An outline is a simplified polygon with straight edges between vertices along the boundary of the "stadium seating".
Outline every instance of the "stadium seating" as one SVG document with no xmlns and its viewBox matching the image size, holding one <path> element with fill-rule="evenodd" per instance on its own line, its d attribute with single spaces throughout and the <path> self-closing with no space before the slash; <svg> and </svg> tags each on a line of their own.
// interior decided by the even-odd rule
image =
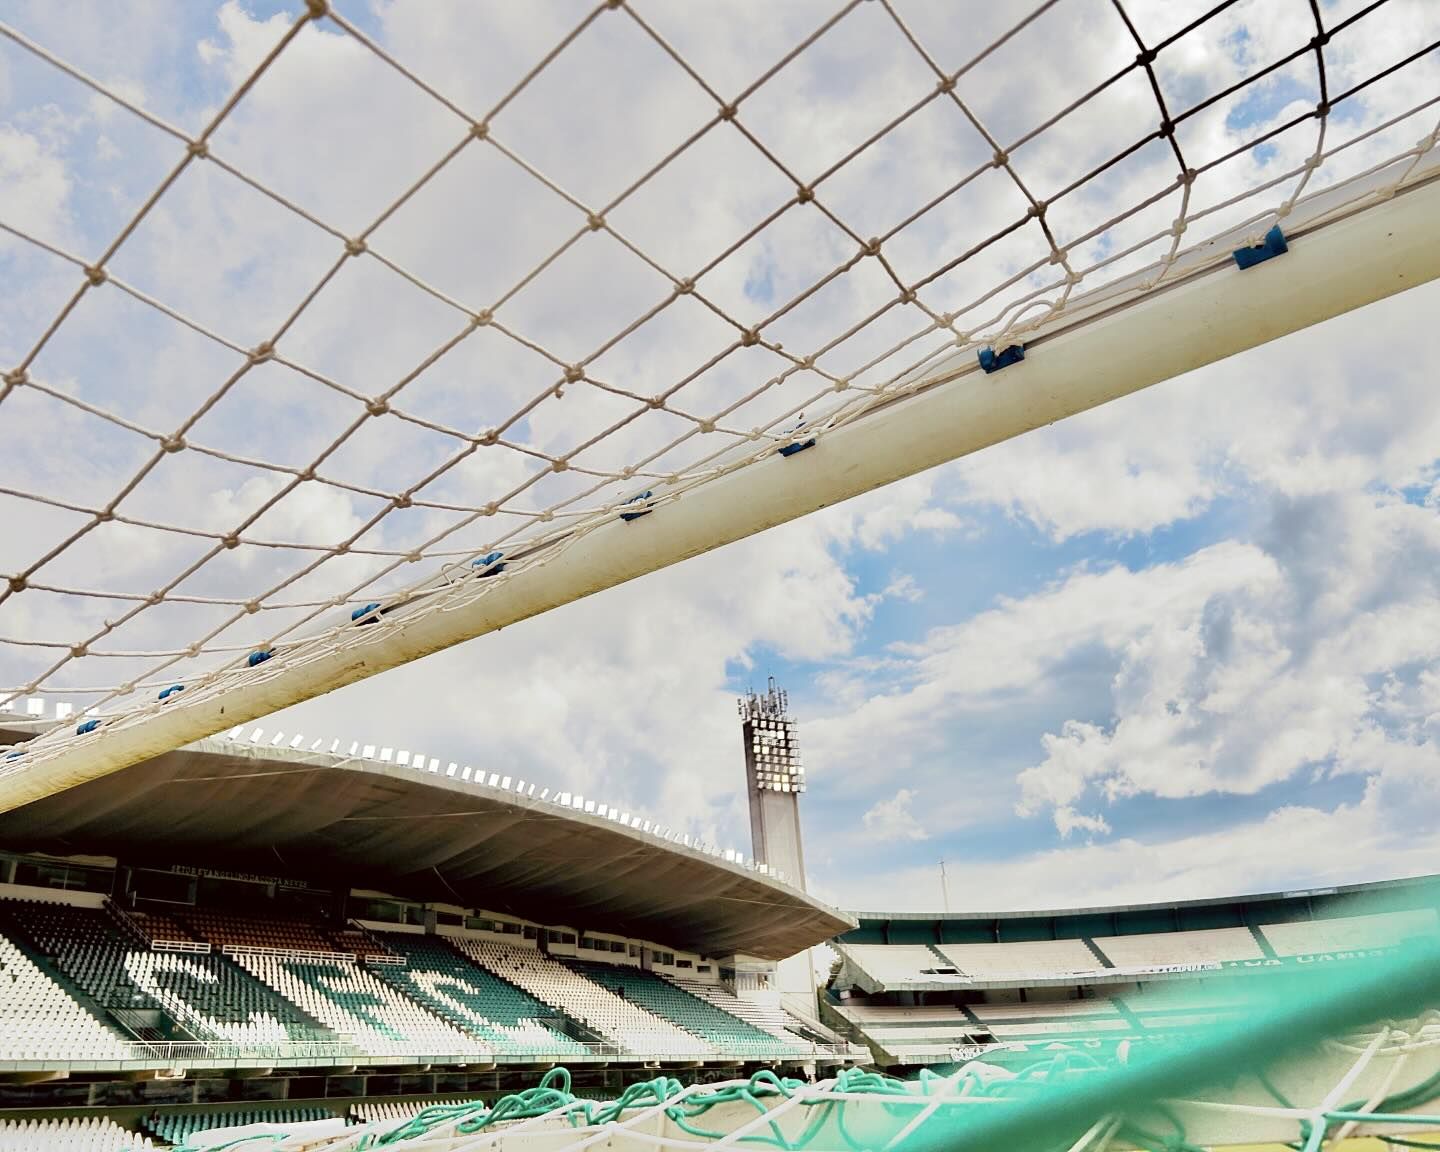
<svg viewBox="0 0 1440 1152">
<path fill-rule="evenodd" d="M 864 971 L 883 985 L 931 982 L 945 980 L 942 976 L 927 974 L 927 970 L 953 966 L 925 945 L 879 945 L 846 943 L 844 949 Z"/>
<path fill-rule="evenodd" d="M 126 1130 L 110 1119 L 99 1116 L 61 1120 L 0 1121 L 0 1152 L 129 1152 L 155 1147 L 150 1139 Z"/>
<path fill-rule="evenodd" d="M 240 953 L 235 958 L 247 971 L 336 1033 L 349 1036 L 363 1050 L 377 1054 L 490 1058 L 490 1048 L 444 1022 L 351 960 L 305 961 L 258 953 Z"/>
<path fill-rule="evenodd" d="M 0 936 L 0 1059 L 26 1061 L 110 1060 L 123 1058 L 125 1050 L 120 1035 L 81 1007 L 66 990 L 52 980 L 9 940 Z"/>
<path fill-rule="evenodd" d="M 981 1029 L 957 1007 L 952 1005 L 905 1006 L 849 1002 L 835 1007 L 838 1014 L 898 1061 L 921 1063 L 943 1058 L 949 1050 L 973 1044 Z"/>
<path fill-rule="evenodd" d="M 1278 956 L 1393 947 L 1413 938 L 1436 935 L 1438 918 L 1432 908 L 1288 923 L 1265 924 L 1260 930 Z"/>
<path fill-rule="evenodd" d="M 218 949 L 229 947 L 254 948 L 335 954 L 348 951 L 357 954 L 317 925 L 305 921 L 247 917 L 208 909 L 193 909 L 177 917 L 200 939 L 208 940 Z"/>
<path fill-rule="evenodd" d="M 480 1036 L 502 1055 L 561 1055 L 588 1051 L 582 1043 L 546 1025 L 542 1019 L 559 1014 L 516 986 L 469 961 L 437 937 L 395 933 L 381 937 L 388 951 L 405 956 L 405 966 L 376 966 L 373 973 L 457 1027 Z"/>
<path fill-rule="evenodd" d="M 1264 958 L 1264 954 L 1252 932 L 1247 928 L 1224 928 L 1218 929 L 1119 936 L 1098 937 L 1093 940 L 1096 948 L 1116 966 L 1121 968 L 1235 961 Z"/>
<path fill-rule="evenodd" d="M 1043 1002 L 969 1005 L 970 1010 L 995 1039 L 1010 1041 L 1043 1039 L 1047 1040 L 1087 1038 L 1099 1034 L 1123 1034 L 1135 1031 L 1134 1023 L 1120 1011 L 1119 1002 L 1106 999 Z"/>
<path fill-rule="evenodd" d="M 718 1050 L 742 1055 L 757 1056 L 784 1051 L 798 1051 L 798 1044 L 784 1042 L 652 973 L 633 967 L 623 967 L 580 960 L 565 960 L 566 964 L 581 975 L 706 1041 Z"/>
<path fill-rule="evenodd" d="M 1094 972 L 1104 965 L 1080 938 L 998 943 L 948 944 L 939 945 L 936 950 L 964 975 L 979 979 L 1020 976 L 1044 978 L 1078 972 Z"/>
<path fill-rule="evenodd" d="M 374 1102 L 364 1101 L 353 1104 L 350 1109 L 351 1118 L 360 1123 L 388 1122 L 397 1124 L 411 1119 L 427 1108 L 438 1105 L 472 1104 L 478 1102 L 478 1098 L 458 1096 L 454 1097 L 429 1097 L 419 1100 L 407 1100 Z"/>
<path fill-rule="evenodd" d="M 665 974 L 663 978 L 731 1015 L 745 1021 L 760 1030 L 781 1040 L 793 1043 L 798 1038 L 789 1027 L 790 1016 L 777 1004 L 762 1004 L 738 998 L 721 985 Z"/>
<path fill-rule="evenodd" d="M 488 940 L 455 937 L 454 942 L 471 960 L 590 1028 L 597 1031 L 625 1049 L 638 1054 L 701 1057 L 714 1054 L 714 1049 L 693 1035 L 577 973 L 559 961 L 529 949 L 516 948 Z"/>
<path fill-rule="evenodd" d="M 319 1024 L 255 981 L 224 956 L 186 953 L 155 952 L 138 946 L 105 911 L 44 902 L 5 901 L 4 912 L 41 954 L 53 958 L 57 966 L 104 1009 L 161 1009 L 197 1038 L 252 1042 L 272 1042 L 293 1038 L 311 1039 L 326 1034 Z"/>
<path fill-rule="evenodd" d="M 221 1112 L 197 1111 L 178 1113 L 154 1112 L 142 1121 L 144 1129 L 167 1143 L 177 1145 L 185 1143 L 188 1137 L 197 1132 L 253 1124 L 276 1125 L 279 1132 L 285 1124 L 330 1119 L 336 1114 L 319 1107 L 280 1107 Z"/>
</svg>

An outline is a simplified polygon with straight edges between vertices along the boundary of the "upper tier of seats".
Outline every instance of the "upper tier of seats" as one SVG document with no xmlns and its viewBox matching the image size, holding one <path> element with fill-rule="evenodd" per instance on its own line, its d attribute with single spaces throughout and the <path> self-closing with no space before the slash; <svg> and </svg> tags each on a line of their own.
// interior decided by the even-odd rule
<svg viewBox="0 0 1440 1152">
<path fill-rule="evenodd" d="M 657 975 L 634 967 L 621 967 L 580 960 L 566 960 L 567 965 L 585 977 L 710 1043 L 718 1050 L 743 1055 L 762 1055 L 788 1047 L 797 1048 L 794 1043 L 787 1045 L 773 1036 L 697 997 Z"/>
<path fill-rule="evenodd" d="M 408 960 L 405 966 L 376 966 L 375 974 L 459 1028 L 479 1035 L 499 1051 L 513 1055 L 586 1053 L 585 1045 L 545 1023 L 561 1015 L 528 993 L 465 958 L 440 938 L 392 932 L 381 937 L 388 948 Z"/>
<path fill-rule="evenodd" d="M 1046 976 L 1059 973 L 1093 971 L 1102 967 L 1102 962 L 1081 939 L 1063 939 L 1002 943 L 942 944 L 935 949 L 962 974 L 982 979 L 1013 976 Z"/>
<path fill-rule="evenodd" d="M 1264 954 L 1255 936 L 1247 927 L 1230 928 L 1136 935 L 1098 937 L 1093 940 L 1096 948 L 1118 968 L 1250 960 L 1263 958 Z"/>
<path fill-rule="evenodd" d="M 953 962 L 945 960 L 927 945 L 903 944 L 878 945 L 874 944 L 847 944 L 843 946 L 867 974 L 886 985 L 930 981 L 942 978 L 926 974 L 928 970 L 954 966 Z"/>
<path fill-rule="evenodd" d="M 469 959 L 530 993 L 540 1001 L 558 1009 L 633 1053 L 673 1056 L 714 1056 L 717 1051 L 702 1040 L 591 980 L 585 979 L 565 964 L 531 949 L 516 948 L 488 940 L 457 937 L 453 942 Z"/>
<path fill-rule="evenodd" d="M 118 1033 L 83 1008 L 68 992 L 37 967 L 32 960 L 6 938 L 0 936 L 0 1059 L 27 1061 L 113 1060 L 123 1058 L 125 1048 Z"/>
<path fill-rule="evenodd" d="M 246 970 L 306 1012 L 365 1051 L 377 1054 L 461 1057 L 491 1057 L 491 1047 L 448 1024 L 353 960 L 304 961 L 259 953 L 241 953 L 236 959 Z"/>
<path fill-rule="evenodd" d="M 745 1021 L 761 1031 L 787 1043 L 793 1043 L 797 1037 L 790 1027 L 791 1017 L 777 1004 L 764 1004 L 742 999 L 727 990 L 724 986 L 673 975 L 665 975 L 665 979 L 732 1016 Z"/>
<path fill-rule="evenodd" d="M 41 954 L 47 957 L 105 1010 L 161 1009 L 197 1038 L 252 1042 L 273 1042 L 293 1038 L 311 1039 L 325 1032 L 316 1021 L 245 974 L 223 956 L 150 951 L 131 939 L 105 911 L 37 901 L 4 901 L 0 913 Z"/>
<path fill-rule="evenodd" d="M 1278 956 L 1393 947 L 1416 937 L 1433 936 L 1437 930 L 1437 918 L 1434 909 L 1418 909 L 1329 919 L 1264 925 L 1260 931 Z"/>
</svg>

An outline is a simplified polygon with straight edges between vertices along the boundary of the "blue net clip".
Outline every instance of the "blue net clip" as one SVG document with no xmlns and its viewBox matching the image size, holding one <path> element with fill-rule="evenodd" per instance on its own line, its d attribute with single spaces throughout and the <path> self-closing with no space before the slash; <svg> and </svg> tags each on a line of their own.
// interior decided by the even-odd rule
<svg viewBox="0 0 1440 1152">
<path fill-rule="evenodd" d="M 779 456 L 784 457 L 790 457 L 815 445 L 816 440 L 813 436 L 803 441 L 793 441 L 779 448 Z M 798 434 L 807 424 L 802 418 L 791 431 L 791 435 Z"/>
<path fill-rule="evenodd" d="M 247 659 L 247 665 L 253 668 L 270 659 L 274 654 L 273 648 L 268 650 L 258 650 L 250 653 Z"/>
<path fill-rule="evenodd" d="M 99 719 L 89 719 L 79 724 L 76 729 L 76 735 L 83 735 L 94 731 L 100 727 L 103 722 Z"/>
<path fill-rule="evenodd" d="M 501 550 L 495 550 L 473 561 L 471 566 L 481 578 L 497 575 L 505 570 L 506 565 L 500 562 L 504 554 Z"/>
<path fill-rule="evenodd" d="M 372 602 L 352 611 L 351 618 L 352 622 L 358 622 L 363 625 L 377 622 L 378 618 L 377 610 L 380 606 L 379 602 Z"/>
<path fill-rule="evenodd" d="M 1260 244 L 1252 247 L 1245 247 L 1234 250 L 1233 258 L 1237 266 L 1242 270 L 1247 269 L 1288 251 L 1288 245 L 1280 225 L 1275 225 L 1265 235 Z"/>
<path fill-rule="evenodd" d="M 633 521 L 649 514 L 652 510 L 647 503 L 643 510 L 631 512 L 620 512 L 620 519 L 626 522 Z M 623 502 L 622 507 L 647 502 L 652 498 L 653 493 L 650 489 Z"/>
<path fill-rule="evenodd" d="M 14 751 L 8 753 L 4 758 L 8 761 L 12 761 L 20 758 L 24 756 L 24 750 Z"/>
<path fill-rule="evenodd" d="M 174 684 L 162 690 L 158 695 L 158 699 L 163 701 L 172 696 L 184 691 L 184 685 L 180 684 Z"/>
<path fill-rule="evenodd" d="M 1009 346 L 998 352 L 991 348 L 980 349 L 977 354 L 979 364 L 984 372 L 989 374 L 1000 370 L 1024 359 L 1024 346 L 1017 344 Z"/>
</svg>

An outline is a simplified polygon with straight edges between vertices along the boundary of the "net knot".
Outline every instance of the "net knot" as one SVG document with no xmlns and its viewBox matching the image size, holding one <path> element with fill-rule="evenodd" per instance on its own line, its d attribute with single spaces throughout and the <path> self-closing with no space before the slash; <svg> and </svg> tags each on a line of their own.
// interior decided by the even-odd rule
<svg viewBox="0 0 1440 1152">
<path fill-rule="evenodd" d="M 862 253 L 866 256 L 878 256 L 881 249 L 881 240 L 877 237 L 872 237 L 862 245 Z"/>
<path fill-rule="evenodd" d="M 184 437 L 178 433 L 176 433 L 161 440 L 161 446 L 164 451 L 171 454 L 177 453 L 185 449 L 187 445 Z"/>
<path fill-rule="evenodd" d="M 22 386 L 29 382 L 29 377 L 27 371 L 22 368 L 16 368 L 5 374 L 4 379 L 5 383 L 12 387 Z"/>
<path fill-rule="evenodd" d="M 598 231 L 604 228 L 606 223 L 603 215 L 591 212 L 587 214 L 587 226 L 590 231 Z"/>
<path fill-rule="evenodd" d="M 192 158 L 203 159 L 209 157 L 209 148 L 208 141 L 201 139 L 187 142 L 187 152 Z"/>
<path fill-rule="evenodd" d="M 487 429 L 479 438 L 479 443 L 483 446 L 492 446 L 497 443 L 499 436 L 498 430 L 493 429 Z"/>
<path fill-rule="evenodd" d="M 1152 48 L 1147 48 L 1136 54 L 1135 62 L 1138 67 L 1147 67 L 1154 63 L 1158 55 L 1157 51 Z"/>
<path fill-rule="evenodd" d="M 81 658 L 87 655 L 88 649 L 84 643 L 79 643 L 71 646 L 69 650 L 71 657 L 76 658 Z"/>
<path fill-rule="evenodd" d="M 309 17 L 313 20 L 319 20 L 325 17 L 328 13 L 329 9 L 328 0 L 306 0 L 306 6 Z"/>
<path fill-rule="evenodd" d="M 561 473 L 567 471 L 569 467 L 568 462 L 563 458 L 558 458 L 552 461 L 551 470 L 555 473 Z"/>
<path fill-rule="evenodd" d="M 1007 152 L 1001 149 L 997 149 L 993 154 L 992 159 L 992 165 L 996 168 L 1004 167 L 1008 162 L 1009 158 Z"/>
<path fill-rule="evenodd" d="M 664 396 L 655 396 L 648 399 L 647 404 L 650 409 L 657 410 L 664 407 L 665 401 Z"/>
<path fill-rule="evenodd" d="M 240 542 L 237 534 L 231 533 L 222 537 L 220 542 L 224 549 L 232 550 L 238 547 Z"/>
<path fill-rule="evenodd" d="M 741 345 L 747 347 L 752 346 L 758 343 L 760 338 L 758 328 L 751 328 L 746 330 L 742 333 L 741 340 Z"/>
<path fill-rule="evenodd" d="M 678 282 L 673 289 L 676 296 L 685 295 L 693 293 L 695 286 L 693 279 L 687 278 Z"/>
<path fill-rule="evenodd" d="M 260 610 L 260 605 L 257 600 L 252 599 L 245 602 L 244 607 L 244 611 L 248 614 L 257 614 Z"/>
<path fill-rule="evenodd" d="M 367 401 L 365 406 L 367 413 L 371 416 L 377 417 L 386 414 L 390 409 L 387 399 L 381 398 L 375 398 Z"/>
<path fill-rule="evenodd" d="M 84 270 L 86 278 L 90 285 L 97 287 L 103 285 L 109 276 L 103 267 L 97 266 L 86 266 Z"/>
<path fill-rule="evenodd" d="M 483 506 L 480 513 L 485 516 L 493 516 L 498 513 L 499 507 L 496 502 L 490 502 Z"/>
<path fill-rule="evenodd" d="M 803 204 L 812 202 L 815 198 L 815 194 L 813 188 L 803 185 L 797 188 L 796 197 L 798 203 Z"/>
<path fill-rule="evenodd" d="M 489 138 L 490 128 L 487 122 L 481 121 L 476 121 L 471 124 L 469 132 L 471 137 L 478 140 L 485 140 Z"/>
<path fill-rule="evenodd" d="M 401 509 L 410 508 L 413 504 L 413 496 L 409 493 L 400 493 L 392 499 L 392 505 L 397 509 Z"/>
<path fill-rule="evenodd" d="M 906 288 L 901 293 L 898 300 L 903 304 L 909 304 L 914 303 L 917 298 L 917 294 L 914 288 Z"/>
<path fill-rule="evenodd" d="M 957 82 L 956 77 L 952 75 L 948 75 L 937 81 L 936 88 L 937 92 L 942 93 L 949 93 L 954 91 Z"/>
<path fill-rule="evenodd" d="M 363 239 L 357 238 L 345 240 L 345 250 L 347 254 L 352 257 L 357 257 L 366 251 L 366 243 Z"/>
<path fill-rule="evenodd" d="M 112 508 L 107 508 L 101 510 L 95 514 L 96 523 L 107 523 L 115 520 L 115 514 Z"/>
<path fill-rule="evenodd" d="M 257 345 L 249 354 L 250 364 L 255 365 L 270 360 L 274 355 L 274 347 L 271 342 L 266 341 Z"/>
<path fill-rule="evenodd" d="M 471 323 L 475 328 L 487 326 L 493 321 L 493 312 L 489 309 L 483 309 L 471 315 Z"/>
<path fill-rule="evenodd" d="M 732 103 L 728 103 L 720 107 L 718 114 L 719 119 L 723 121 L 733 121 L 737 115 L 738 109 L 736 104 Z"/>
<path fill-rule="evenodd" d="M 584 369 L 579 365 L 569 365 L 565 367 L 564 378 L 566 383 L 576 383 L 580 381 L 584 378 Z"/>
<path fill-rule="evenodd" d="M 28 585 L 26 577 L 22 575 L 17 575 L 9 578 L 7 583 L 10 591 L 16 593 L 24 591 Z"/>
</svg>

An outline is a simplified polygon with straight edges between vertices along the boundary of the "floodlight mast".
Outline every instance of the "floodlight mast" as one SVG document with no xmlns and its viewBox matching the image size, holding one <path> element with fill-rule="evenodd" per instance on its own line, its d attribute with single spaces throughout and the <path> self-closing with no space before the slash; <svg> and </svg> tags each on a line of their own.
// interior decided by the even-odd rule
<svg viewBox="0 0 1440 1152">
<path fill-rule="evenodd" d="M 786 458 L 777 453 L 665 499 L 664 485 L 655 486 L 656 510 L 631 524 L 618 518 L 578 537 L 464 605 L 418 616 L 403 627 L 370 630 L 329 651 L 309 652 L 291 667 L 282 653 L 251 681 L 227 682 L 223 691 L 188 691 L 169 707 L 109 723 L 91 737 L 30 748 L 25 766 L 0 779 L 0 812 L 18 806 L 673 564 L 1422 284 L 1440 277 L 1440 149 L 1430 149 L 1397 190 L 1377 178 L 1375 195 L 1351 209 L 1292 214 L 1286 222 L 1287 253 L 1243 271 L 1232 262 L 1214 263 L 1188 276 L 1178 261 L 1173 283 L 1108 307 L 1073 305 L 1025 331 L 1026 357 L 994 376 L 981 373 L 970 353 L 941 363 L 905 397 L 822 433 L 815 447 Z"/>
</svg>

